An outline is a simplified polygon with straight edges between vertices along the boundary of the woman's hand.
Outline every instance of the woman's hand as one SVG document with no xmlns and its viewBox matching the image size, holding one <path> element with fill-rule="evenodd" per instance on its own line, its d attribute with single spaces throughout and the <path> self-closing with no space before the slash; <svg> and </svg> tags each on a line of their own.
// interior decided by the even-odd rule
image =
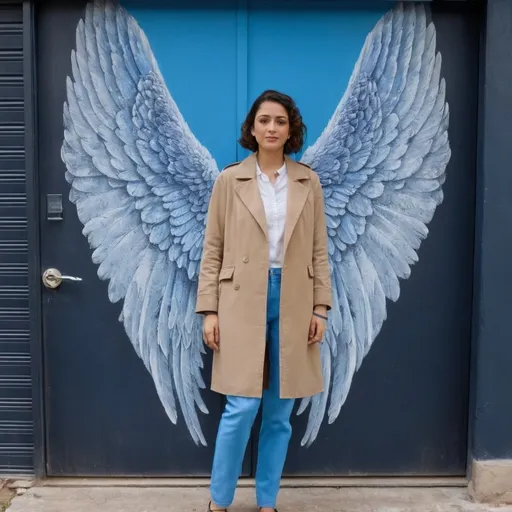
<svg viewBox="0 0 512 512">
<path fill-rule="evenodd" d="M 208 347 L 215 351 L 219 351 L 219 330 L 218 315 L 215 313 L 209 313 L 205 315 L 203 323 L 203 340 Z"/>
<path fill-rule="evenodd" d="M 326 321 L 322 318 L 312 314 L 310 325 L 309 334 L 308 345 L 321 342 L 326 328 Z M 313 311 L 325 317 L 327 312 L 325 307 L 318 307 Z"/>
</svg>

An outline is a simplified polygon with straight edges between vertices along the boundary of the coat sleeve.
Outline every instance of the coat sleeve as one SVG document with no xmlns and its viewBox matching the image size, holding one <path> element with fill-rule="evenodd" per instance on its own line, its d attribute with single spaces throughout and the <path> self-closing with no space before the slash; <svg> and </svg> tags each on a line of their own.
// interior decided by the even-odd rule
<svg viewBox="0 0 512 512">
<path fill-rule="evenodd" d="M 315 212 L 314 213 L 315 217 L 313 247 L 313 260 L 312 260 L 314 272 L 314 306 L 323 305 L 330 309 L 332 306 L 332 294 L 330 272 L 328 257 L 328 243 L 324 202 L 323 193 L 321 185 L 316 173 L 313 177 L 313 183 Z"/>
<path fill-rule="evenodd" d="M 213 188 L 208 210 L 203 249 L 199 275 L 196 308 L 196 313 L 203 314 L 207 312 L 218 312 L 218 279 L 223 259 L 226 198 L 225 182 L 222 172 L 215 181 Z"/>
</svg>

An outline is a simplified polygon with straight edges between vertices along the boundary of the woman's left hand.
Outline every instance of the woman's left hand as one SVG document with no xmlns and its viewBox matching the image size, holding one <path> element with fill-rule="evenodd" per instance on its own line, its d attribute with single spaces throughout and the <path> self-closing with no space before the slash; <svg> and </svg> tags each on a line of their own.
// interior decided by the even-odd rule
<svg viewBox="0 0 512 512">
<path fill-rule="evenodd" d="M 314 315 L 312 315 L 310 325 L 309 334 L 308 345 L 321 342 L 326 328 L 326 322 L 325 320 Z"/>
</svg>

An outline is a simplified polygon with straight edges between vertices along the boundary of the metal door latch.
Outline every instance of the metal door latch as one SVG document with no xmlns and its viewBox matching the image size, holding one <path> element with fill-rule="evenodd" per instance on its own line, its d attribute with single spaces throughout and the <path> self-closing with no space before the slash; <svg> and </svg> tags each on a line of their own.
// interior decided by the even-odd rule
<svg viewBox="0 0 512 512">
<path fill-rule="evenodd" d="M 50 289 L 54 289 L 58 288 L 61 284 L 63 280 L 74 281 L 82 281 L 82 278 L 73 276 L 63 275 L 61 273 L 58 269 L 54 268 L 50 268 L 45 270 L 42 276 L 42 281 L 45 287 Z"/>
</svg>

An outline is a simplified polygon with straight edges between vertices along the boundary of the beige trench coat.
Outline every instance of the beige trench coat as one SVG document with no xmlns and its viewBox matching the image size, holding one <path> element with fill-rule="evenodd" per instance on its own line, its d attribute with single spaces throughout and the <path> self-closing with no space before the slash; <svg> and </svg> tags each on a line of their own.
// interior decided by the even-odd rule
<svg viewBox="0 0 512 512">
<path fill-rule="evenodd" d="M 223 394 L 250 397 L 261 397 L 264 386 L 266 347 L 266 308 L 269 262 L 269 248 L 265 213 L 256 178 L 256 156 L 252 155 L 243 161 L 228 167 L 220 173 L 215 182 L 209 207 L 199 279 L 196 312 L 218 311 L 219 325 L 219 351 L 214 353 L 211 389 Z M 327 237 L 322 189 L 317 175 L 310 168 L 287 157 L 288 187 L 288 198 L 285 229 L 280 308 L 280 398 L 296 398 L 314 395 L 322 391 L 323 387 L 319 344 L 308 345 L 308 333 L 314 305 L 331 306 L 331 288 L 327 249 Z"/>
</svg>

